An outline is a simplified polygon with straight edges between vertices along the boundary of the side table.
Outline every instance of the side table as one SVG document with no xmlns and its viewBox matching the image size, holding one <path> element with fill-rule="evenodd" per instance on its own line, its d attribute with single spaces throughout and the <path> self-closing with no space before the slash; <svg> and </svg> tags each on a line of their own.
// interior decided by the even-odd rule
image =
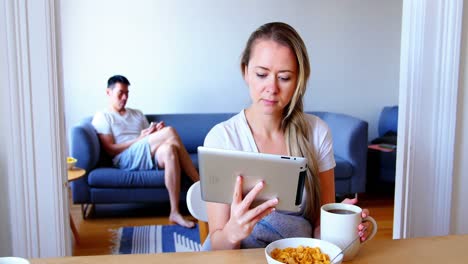
<svg viewBox="0 0 468 264">
<path fill-rule="evenodd" d="M 396 146 L 392 145 L 380 144 L 374 144 L 368 146 L 367 160 L 367 181 L 366 192 L 368 193 L 393 194 L 394 192 L 395 177 L 396 167 Z"/>
<path fill-rule="evenodd" d="M 75 167 L 69 170 L 68 171 L 68 182 L 71 182 L 78 179 L 82 177 L 86 174 L 86 170 L 85 170 L 81 168 Z M 70 224 L 73 235 L 77 244 L 80 244 L 79 234 L 77 230 L 76 226 L 72 217 L 71 213 L 69 211 Z"/>
</svg>

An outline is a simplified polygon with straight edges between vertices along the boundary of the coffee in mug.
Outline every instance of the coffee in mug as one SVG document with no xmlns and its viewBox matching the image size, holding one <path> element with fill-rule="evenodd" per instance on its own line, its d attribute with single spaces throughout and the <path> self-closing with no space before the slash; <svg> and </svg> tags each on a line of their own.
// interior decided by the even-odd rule
<svg viewBox="0 0 468 264">
<path fill-rule="evenodd" d="M 328 212 L 336 214 L 354 214 L 354 212 L 349 210 L 335 209 L 330 209 L 332 210 L 328 210 Z"/>
<path fill-rule="evenodd" d="M 343 249 L 350 245 L 343 254 L 344 254 L 343 261 L 347 261 L 353 259 L 359 251 L 360 245 L 372 239 L 375 235 L 377 231 L 377 223 L 372 217 L 368 216 L 366 218 L 362 218 L 362 209 L 359 207 L 354 205 L 339 203 L 329 203 L 331 204 L 326 204 L 321 207 L 321 221 L 320 225 L 321 239 L 332 243 Z M 360 241 L 358 232 L 358 225 L 364 222 L 372 222 L 372 233 L 368 236 L 366 241 L 362 243 Z"/>
</svg>

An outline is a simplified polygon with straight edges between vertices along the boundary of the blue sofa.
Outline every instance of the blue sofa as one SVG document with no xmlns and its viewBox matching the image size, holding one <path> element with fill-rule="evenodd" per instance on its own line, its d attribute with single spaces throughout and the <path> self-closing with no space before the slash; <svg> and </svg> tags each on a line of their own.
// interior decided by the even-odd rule
<svg viewBox="0 0 468 264">
<path fill-rule="evenodd" d="M 126 171 L 111 167 L 111 160 L 102 149 L 97 135 L 91 123 L 92 117 L 87 117 L 71 129 L 71 156 L 78 158 L 77 166 L 86 170 L 86 176 L 71 183 L 73 203 L 83 205 L 94 204 L 139 203 L 168 202 L 169 198 L 164 183 L 164 170 L 138 171 Z M 325 112 L 312 112 L 327 123 L 331 129 L 334 142 L 334 148 L 337 165 L 335 171 L 336 193 L 341 194 L 364 192 L 366 183 L 366 159 L 368 128 L 368 123 L 348 115 Z M 214 125 L 230 118 L 235 114 L 227 113 L 219 114 L 175 114 L 147 115 L 148 122 L 163 120 L 167 126 L 172 126 L 177 130 L 196 167 L 198 167 L 197 152 L 197 147 L 203 145 L 205 136 Z M 183 176 L 181 186 L 181 200 L 185 201 L 186 192 L 191 183 L 188 177 Z"/>
</svg>

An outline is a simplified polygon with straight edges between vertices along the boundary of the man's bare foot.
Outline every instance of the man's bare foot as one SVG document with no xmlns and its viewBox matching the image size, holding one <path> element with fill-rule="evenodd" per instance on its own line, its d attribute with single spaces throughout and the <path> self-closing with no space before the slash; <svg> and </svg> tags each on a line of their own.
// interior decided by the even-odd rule
<svg viewBox="0 0 468 264">
<path fill-rule="evenodd" d="M 195 225 L 195 223 L 191 221 L 185 219 L 178 213 L 171 213 L 169 217 L 169 219 L 171 222 L 175 222 L 177 224 L 187 228 L 193 228 Z"/>
</svg>

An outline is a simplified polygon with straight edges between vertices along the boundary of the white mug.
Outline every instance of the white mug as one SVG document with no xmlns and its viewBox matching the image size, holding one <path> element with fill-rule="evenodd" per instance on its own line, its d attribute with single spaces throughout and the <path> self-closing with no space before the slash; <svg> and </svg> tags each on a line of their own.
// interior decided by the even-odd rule
<svg viewBox="0 0 468 264">
<path fill-rule="evenodd" d="M 373 226 L 371 235 L 367 237 L 367 240 L 361 244 L 363 244 L 373 238 L 377 231 L 377 222 L 371 217 L 362 218 L 361 214 L 363 210 L 359 207 L 354 205 L 339 203 L 329 203 L 331 204 L 326 204 L 321 207 L 321 223 L 320 232 L 321 239 L 335 244 L 343 250 L 352 242 L 352 243 L 344 253 L 343 251 L 344 256 L 343 261 L 347 261 L 352 259 L 358 254 L 361 243 L 358 232 L 358 225 L 363 222 L 371 222 Z"/>
</svg>

